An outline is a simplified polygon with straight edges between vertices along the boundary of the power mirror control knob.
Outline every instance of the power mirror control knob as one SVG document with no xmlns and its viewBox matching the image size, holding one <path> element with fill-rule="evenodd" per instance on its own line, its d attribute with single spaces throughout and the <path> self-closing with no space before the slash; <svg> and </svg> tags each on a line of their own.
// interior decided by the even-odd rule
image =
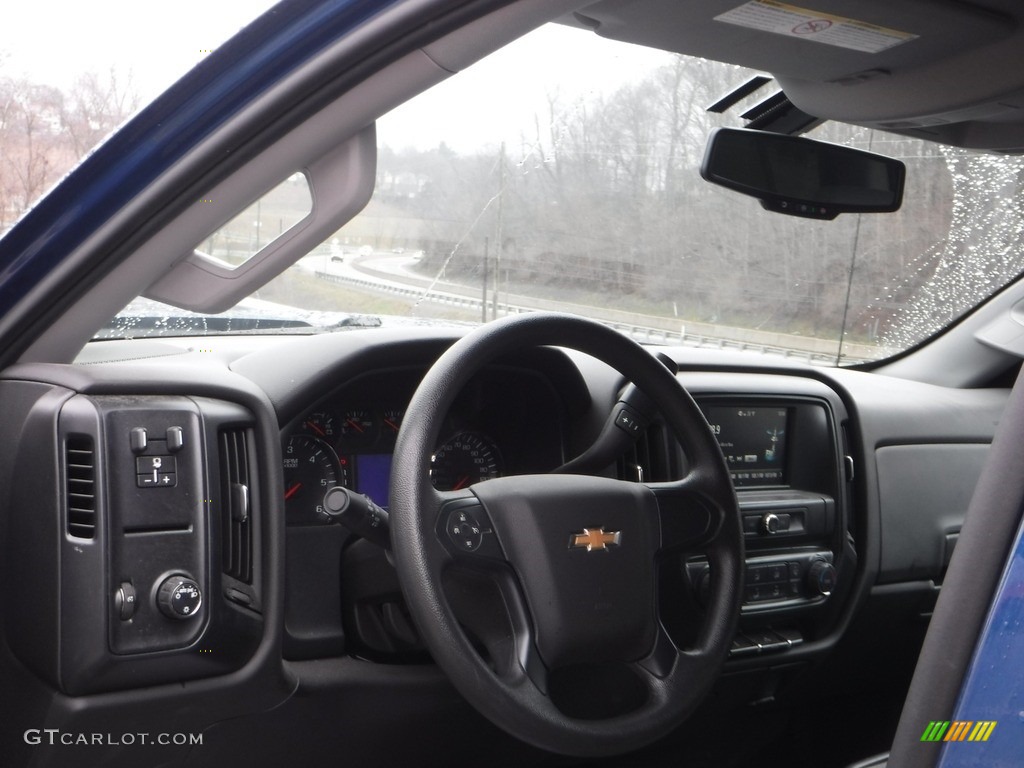
<svg viewBox="0 0 1024 768">
<path fill-rule="evenodd" d="M 161 612 L 170 618 L 178 620 L 185 620 L 195 616 L 199 613 L 202 603 L 202 594 L 199 584 L 189 577 L 181 574 L 176 574 L 167 578 L 161 583 L 157 595 L 157 602 Z"/>
</svg>

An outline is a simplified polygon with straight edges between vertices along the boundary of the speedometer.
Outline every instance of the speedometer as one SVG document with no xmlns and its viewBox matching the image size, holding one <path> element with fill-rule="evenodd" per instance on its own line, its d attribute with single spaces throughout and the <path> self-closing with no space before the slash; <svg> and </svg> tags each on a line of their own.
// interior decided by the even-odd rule
<svg viewBox="0 0 1024 768">
<path fill-rule="evenodd" d="M 431 476 L 434 487 L 439 490 L 458 490 L 482 481 L 501 476 L 503 469 L 501 458 L 497 448 L 491 440 L 482 433 L 467 431 L 456 434 L 437 449 L 432 458 Z"/>
</svg>

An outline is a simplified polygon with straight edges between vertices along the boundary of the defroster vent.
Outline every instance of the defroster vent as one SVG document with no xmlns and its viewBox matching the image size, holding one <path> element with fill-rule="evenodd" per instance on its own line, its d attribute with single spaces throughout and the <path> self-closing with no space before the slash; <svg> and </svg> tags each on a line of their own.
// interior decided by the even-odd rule
<svg viewBox="0 0 1024 768">
<path fill-rule="evenodd" d="M 253 556 L 252 515 L 250 494 L 251 484 L 248 431 L 244 429 L 224 430 L 220 435 L 220 459 L 222 515 L 222 560 L 224 573 L 247 584 L 252 584 Z"/>
</svg>

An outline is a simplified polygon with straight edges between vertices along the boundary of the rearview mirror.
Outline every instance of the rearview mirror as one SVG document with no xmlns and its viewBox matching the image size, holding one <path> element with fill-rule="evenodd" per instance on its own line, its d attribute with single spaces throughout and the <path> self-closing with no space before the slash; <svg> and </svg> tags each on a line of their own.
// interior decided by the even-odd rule
<svg viewBox="0 0 1024 768">
<path fill-rule="evenodd" d="M 722 128 L 711 134 L 700 172 L 705 180 L 759 199 L 765 209 L 792 215 L 831 220 L 840 213 L 890 212 L 898 210 L 902 201 L 905 167 L 901 161 L 863 151 L 804 138 L 751 130 Z"/>
</svg>

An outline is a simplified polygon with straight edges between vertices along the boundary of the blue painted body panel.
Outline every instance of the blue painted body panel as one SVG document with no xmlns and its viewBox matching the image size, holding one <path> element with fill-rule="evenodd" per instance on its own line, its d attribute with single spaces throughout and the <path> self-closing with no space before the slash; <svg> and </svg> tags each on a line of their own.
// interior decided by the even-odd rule
<svg viewBox="0 0 1024 768">
<path fill-rule="evenodd" d="M 968 766 L 983 768 L 1018 768 L 1024 764 L 1024 524 L 1019 531 L 963 686 L 952 720 L 959 721 L 996 721 L 997 725 L 986 742 L 948 741 L 943 746 L 939 763 L 940 768 L 964 768 Z M 947 716 L 943 713 L 935 713 L 936 720 Z"/>
</svg>

